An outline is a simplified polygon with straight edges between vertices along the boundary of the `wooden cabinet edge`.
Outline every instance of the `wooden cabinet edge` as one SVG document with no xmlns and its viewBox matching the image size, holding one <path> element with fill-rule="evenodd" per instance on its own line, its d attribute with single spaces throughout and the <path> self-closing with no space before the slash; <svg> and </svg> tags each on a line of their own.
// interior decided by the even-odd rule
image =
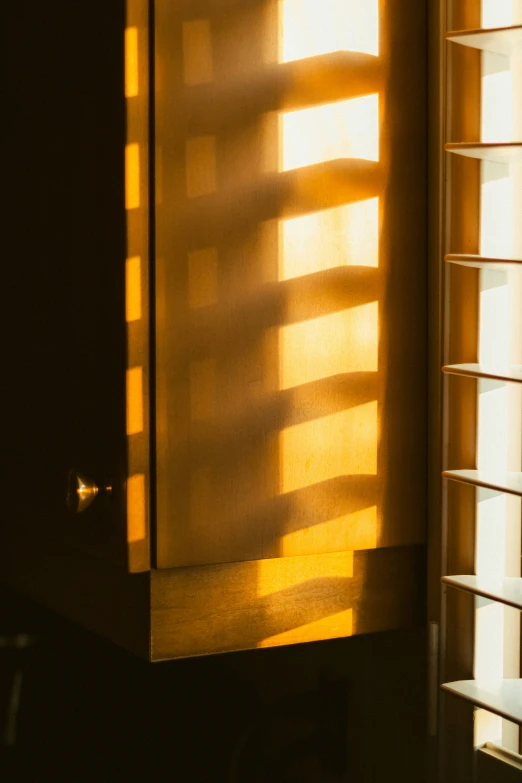
<svg viewBox="0 0 522 783">
<path fill-rule="evenodd" d="M 151 572 L 151 660 L 155 661 L 232 651 L 331 639 L 410 626 L 424 621 L 424 599 L 418 590 L 425 568 L 425 546 L 409 546 L 392 548 L 292 557 L 269 560 L 155 571 Z"/>
</svg>

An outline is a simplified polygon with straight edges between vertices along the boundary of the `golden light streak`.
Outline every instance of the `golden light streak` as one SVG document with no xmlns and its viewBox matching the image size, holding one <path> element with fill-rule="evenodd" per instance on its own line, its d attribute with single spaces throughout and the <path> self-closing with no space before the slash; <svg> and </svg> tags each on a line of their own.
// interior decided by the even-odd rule
<svg viewBox="0 0 522 783">
<path fill-rule="evenodd" d="M 367 474 L 375 475 L 377 471 L 378 415 L 377 400 L 327 416 L 284 429 L 279 436 L 280 462 L 280 493 L 289 492 L 340 476 Z"/>
<path fill-rule="evenodd" d="M 137 97 L 139 93 L 138 47 L 138 31 L 137 27 L 130 27 L 125 30 L 125 38 L 124 42 L 125 50 L 125 98 Z"/>
<path fill-rule="evenodd" d="M 141 319 L 142 312 L 141 307 L 141 259 L 138 255 L 130 258 L 126 259 L 126 321 L 131 322 L 136 321 Z"/>
<path fill-rule="evenodd" d="M 285 389 L 335 375 L 349 372 L 364 371 L 372 372 L 377 370 L 378 362 L 378 302 L 371 303 L 300 323 L 279 328 L 280 381 L 280 388 Z"/>
<path fill-rule="evenodd" d="M 257 644 L 258 648 L 307 642 L 318 640 L 351 636 L 353 633 L 353 609 L 348 609 L 343 611 L 332 614 L 320 619 L 297 627 L 290 630 L 264 639 Z"/>
<path fill-rule="evenodd" d="M 378 93 L 366 96 L 285 113 L 281 116 L 282 130 L 282 169 L 285 171 L 331 160 L 346 158 L 358 158 L 375 161 L 379 161 L 379 100 Z"/>
<path fill-rule="evenodd" d="M 257 565 L 258 571 L 256 597 L 263 597 L 277 593 L 314 579 L 338 578 L 339 579 L 352 578 L 354 567 L 354 552 L 342 552 L 311 558 L 292 557 L 284 559 L 266 559 L 258 561 Z"/>
<path fill-rule="evenodd" d="M 127 210 L 136 209 L 140 207 L 140 152 L 138 143 L 126 144 L 125 153 L 125 205 Z"/>
<path fill-rule="evenodd" d="M 314 554 L 322 552 L 349 550 L 364 550 L 377 548 L 377 506 L 372 506 L 342 516 L 338 518 L 281 536 L 280 544 L 280 556 L 285 557 L 302 554 Z"/>
<path fill-rule="evenodd" d="M 127 370 L 126 376 L 127 406 L 127 435 L 133 435 L 143 432 L 144 426 L 144 411 L 143 388 L 143 371 L 142 367 L 134 367 Z"/>
<path fill-rule="evenodd" d="M 137 474 L 128 477 L 127 482 L 127 539 L 128 543 L 133 543 L 145 539 L 146 535 L 146 508 L 145 485 L 145 476 L 142 474 Z"/>
</svg>

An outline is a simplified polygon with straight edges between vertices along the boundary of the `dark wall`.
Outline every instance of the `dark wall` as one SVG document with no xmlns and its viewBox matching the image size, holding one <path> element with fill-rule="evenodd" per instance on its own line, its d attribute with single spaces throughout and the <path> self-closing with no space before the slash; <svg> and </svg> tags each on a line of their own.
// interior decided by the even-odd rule
<svg viewBox="0 0 522 783">
<path fill-rule="evenodd" d="M 64 508 L 64 477 L 69 467 L 101 479 L 107 474 L 115 480 L 125 475 L 125 360 L 126 343 L 124 302 L 125 236 L 124 185 L 125 103 L 123 93 L 123 30 L 125 22 L 125 0 L 97 0 L 84 4 L 59 1 L 18 0 L 7 8 L 7 83 L 3 117 L 6 209 L 2 238 L 2 358 L 0 376 L 0 398 L 3 413 L 0 452 L 1 475 L 17 502 L 10 507 L 11 525 L 38 516 L 37 524 L 58 524 Z M 114 510 L 102 519 L 95 509 L 91 515 L 89 529 L 81 532 L 82 545 L 103 548 L 105 554 L 124 556 L 112 539 L 123 539 L 123 514 Z"/>
<path fill-rule="evenodd" d="M 425 779 L 424 755 L 425 713 L 424 628 L 294 646 L 183 660 L 157 665 L 146 664 L 4 590 L 0 591 L 0 639 L 7 633 L 29 632 L 37 638 L 33 646 L 16 653 L 0 647 L 0 733 L 4 728 L 4 714 L 14 671 L 23 671 L 16 746 L 1 751 L 4 781 L 47 779 L 74 781 L 154 779 L 161 774 L 180 783 L 279 783 L 379 782 L 383 780 L 420 783 Z"/>
</svg>

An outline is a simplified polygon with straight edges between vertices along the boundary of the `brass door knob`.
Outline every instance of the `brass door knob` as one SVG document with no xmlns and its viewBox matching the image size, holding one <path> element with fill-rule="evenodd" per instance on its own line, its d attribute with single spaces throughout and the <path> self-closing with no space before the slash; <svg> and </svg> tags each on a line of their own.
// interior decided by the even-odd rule
<svg viewBox="0 0 522 783">
<path fill-rule="evenodd" d="M 101 487 L 91 478 L 80 473 L 74 469 L 70 469 L 68 473 L 67 486 L 67 496 L 66 500 L 67 508 L 70 513 L 80 513 L 89 507 L 101 491 L 110 494 L 112 491 L 112 486 L 108 483 Z"/>
</svg>

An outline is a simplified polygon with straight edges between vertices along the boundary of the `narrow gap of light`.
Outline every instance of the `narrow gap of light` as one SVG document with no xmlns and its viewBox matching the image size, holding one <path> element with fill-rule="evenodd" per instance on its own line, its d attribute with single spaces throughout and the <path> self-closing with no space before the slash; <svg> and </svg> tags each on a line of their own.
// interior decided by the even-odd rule
<svg viewBox="0 0 522 783">
<path fill-rule="evenodd" d="M 511 257 L 513 245 L 513 201 L 514 197 L 513 182 L 510 176 L 510 168 L 507 164 L 486 161 L 482 163 L 481 208 L 480 243 L 481 255 L 507 258 Z"/>
<path fill-rule="evenodd" d="M 499 745 L 502 745 L 502 717 L 482 709 L 476 709 L 474 712 L 474 748 L 482 747 L 487 742 L 492 742 Z"/>
<path fill-rule="evenodd" d="M 138 47 L 138 31 L 137 27 L 130 27 L 125 30 L 125 97 L 128 98 L 137 97 L 139 93 Z"/>
<path fill-rule="evenodd" d="M 508 470 L 508 455 L 511 426 L 508 414 L 508 384 L 504 382 L 479 378 L 478 383 L 479 398 L 478 403 L 477 465 L 478 469 L 497 474 Z"/>
<path fill-rule="evenodd" d="M 126 321 L 129 322 L 140 320 L 142 315 L 141 306 L 141 259 L 138 255 L 130 258 L 126 259 Z"/>
<path fill-rule="evenodd" d="M 146 513 L 145 490 L 145 476 L 142 474 L 136 474 L 128 477 L 127 482 L 127 539 L 130 544 L 145 539 L 146 535 Z"/>
<path fill-rule="evenodd" d="M 127 394 L 127 435 L 134 435 L 143 432 L 144 426 L 143 376 L 143 371 L 142 367 L 134 367 L 127 370 L 126 378 Z"/>
<path fill-rule="evenodd" d="M 481 141 L 486 142 L 507 142 L 514 141 L 513 134 L 513 75 L 511 70 L 509 58 L 496 53 L 484 52 L 482 63 L 482 86 L 481 121 Z"/>
<path fill-rule="evenodd" d="M 506 272 L 485 269 L 480 271 L 480 320 L 479 343 L 479 360 L 483 365 L 495 368 L 505 368 L 509 365 L 510 351 L 510 337 L 509 333 L 510 319 L 510 299 Z"/>
<path fill-rule="evenodd" d="M 478 380 L 478 400 L 477 468 L 494 475 L 519 468 L 522 448 L 520 398 L 509 383 Z M 477 493 L 476 536 L 476 574 L 488 583 L 494 592 L 505 576 L 520 574 L 520 506 L 506 494 L 479 489 Z M 479 280 L 480 297 L 479 362 L 493 368 L 506 368 L 520 357 L 521 338 L 516 335 L 517 310 L 521 303 L 508 274 L 481 270 Z M 506 677 L 518 677 L 520 672 L 520 614 L 497 602 L 476 598 L 474 676 L 483 682 L 494 684 Z M 481 166 L 480 253 L 496 257 L 512 257 L 517 248 L 517 232 L 520 221 L 515 209 L 516 199 L 514 167 L 484 161 Z M 510 61 L 505 57 L 485 52 L 482 56 L 482 94 L 481 139 L 488 142 L 512 141 L 517 133 L 517 116 L 514 112 L 514 80 Z M 481 711 L 475 722 L 475 745 L 485 741 L 494 741 L 518 751 L 518 729 L 511 723 Z M 482 26 L 487 27 L 505 26 L 513 22 L 511 1 L 484 0 L 482 7 Z M 518 558 L 513 558 L 513 548 L 517 548 Z"/>
<path fill-rule="evenodd" d="M 140 207 L 140 152 L 138 143 L 126 144 L 125 153 L 125 204 L 127 210 L 136 209 Z"/>
</svg>

